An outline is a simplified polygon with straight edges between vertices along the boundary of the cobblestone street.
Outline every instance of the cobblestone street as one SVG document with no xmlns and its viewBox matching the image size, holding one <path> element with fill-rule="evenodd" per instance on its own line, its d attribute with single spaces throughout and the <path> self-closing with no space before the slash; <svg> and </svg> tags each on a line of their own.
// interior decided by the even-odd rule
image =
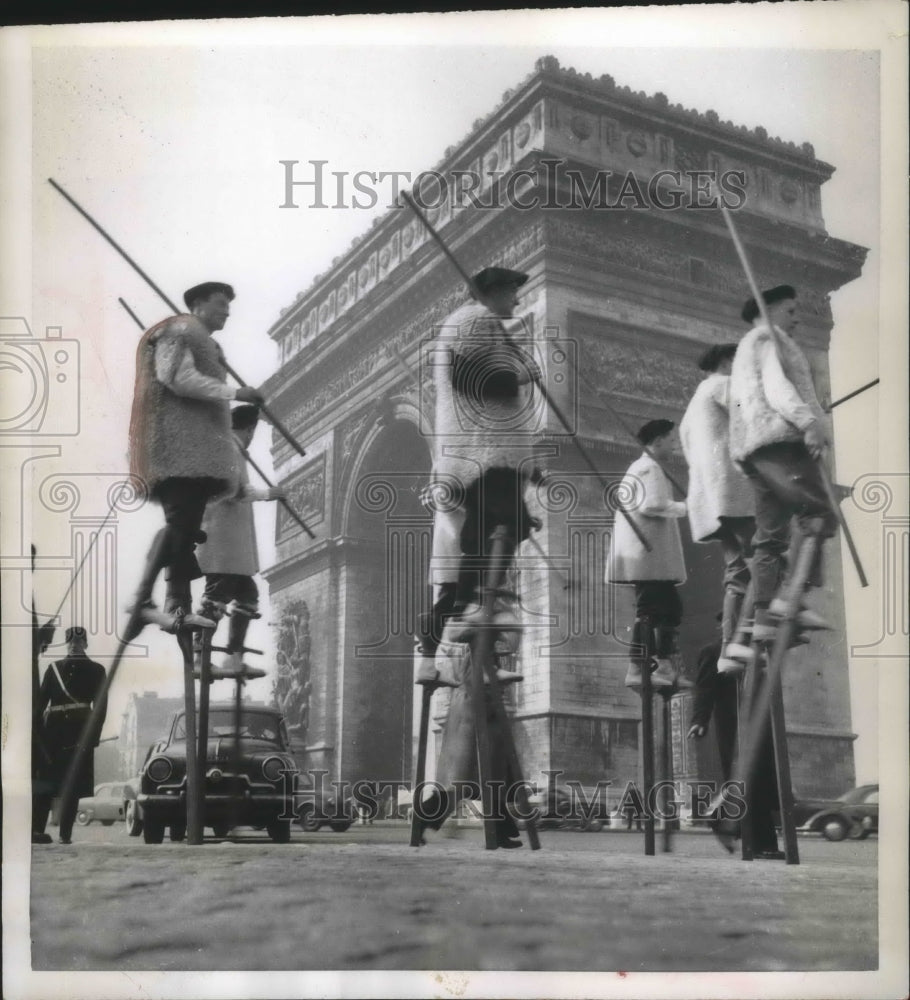
<svg viewBox="0 0 910 1000">
<path fill-rule="evenodd" d="M 252 831 L 231 841 L 151 846 L 125 836 L 122 826 L 77 828 L 73 845 L 34 848 L 32 874 L 33 969 L 38 970 L 285 970 L 335 969 L 657 971 L 864 970 L 877 964 L 877 841 L 834 843 L 801 837 L 801 866 L 765 861 L 747 863 L 723 854 L 711 834 L 688 832 L 675 837 L 673 853 L 644 858 L 641 835 L 623 832 L 543 832 L 541 851 L 483 851 L 478 829 L 458 829 L 418 850 L 408 848 L 404 825 L 378 824 L 339 833 L 295 834 L 290 845 L 274 845 Z"/>
</svg>

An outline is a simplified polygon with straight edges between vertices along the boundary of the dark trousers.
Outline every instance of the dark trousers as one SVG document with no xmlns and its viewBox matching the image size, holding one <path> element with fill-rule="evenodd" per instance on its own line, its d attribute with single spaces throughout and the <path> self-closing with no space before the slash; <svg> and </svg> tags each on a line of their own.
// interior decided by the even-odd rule
<svg viewBox="0 0 910 1000">
<path fill-rule="evenodd" d="M 809 521 L 820 518 L 822 522 L 821 537 L 833 537 L 837 528 L 837 518 L 830 505 L 818 465 L 801 442 L 784 442 L 767 446 L 752 453 L 743 465 L 753 487 L 756 505 L 756 531 L 753 539 L 754 555 L 752 564 L 755 604 L 757 608 L 766 608 L 778 592 L 784 579 L 787 552 L 790 544 L 791 519 L 795 516 L 798 520 L 799 530 L 804 536 L 810 532 Z M 822 586 L 821 553 L 820 547 L 809 580 L 810 587 Z"/>
<path fill-rule="evenodd" d="M 755 530 L 755 519 L 751 517 L 722 517 L 720 519 L 721 525 L 712 537 L 720 542 L 724 560 L 724 573 L 723 577 L 724 595 L 722 611 L 722 635 L 725 642 L 731 640 L 734 636 L 741 612 L 743 602 L 751 577 L 749 562 L 753 554 L 752 542 Z"/>
<path fill-rule="evenodd" d="M 239 613 L 254 617 L 258 612 L 258 588 L 253 577 L 235 574 L 211 573 L 205 575 L 206 583 L 202 600 L 225 606 L 235 601 Z"/>
<path fill-rule="evenodd" d="M 633 659 L 641 655 L 641 644 L 646 640 L 643 631 L 643 622 L 648 621 L 655 634 L 655 655 L 662 658 L 670 656 L 677 651 L 676 639 L 677 631 L 681 623 L 683 609 L 676 584 L 671 581 L 651 580 L 635 582 L 636 616 L 632 638 L 633 648 L 632 653 Z"/>
<path fill-rule="evenodd" d="M 206 505 L 211 498 L 224 490 L 224 482 L 208 477 L 174 477 L 158 483 L 152 493 L 152 499 L 161 505 L 166 525 L 157 535 L 149 556 L 138 594 L 139 604 L 150 599 L 155 582 L 162 568 L 166 570 L 167 589 L 166 610 L 171 611 L 179 607 L 190 610 L 190 582 L 202 575 L 195 557 L 195 545 L 203 539 L 201 527 Z"/>
<path fill-rule="evenodd" d="M 490 566 L 491 536 L 495 528 L 502 526 L 506 529 L 506 554 L 510 557 L 521 542 L 529 536 L 532 519 L 523 499 L 524 481 L 517 469 L 493 468 L 486 471 L 466 488 L 464 502 L 466 514 L 460 537 L 462 556 L 457 583 L 442 583 L 436 602 L 430 612 L 419 616 L 417 631 L 421 650 L 425 655 L 432 655 L 438 646 L 446 618 L 462 610 L 471 602 L 479 600 L 484 575 Z"/>
<path fill-rule="evenodd" d="M 53 796 L 47 792 L 33 796 L 32 805 L 32 833 L 44 833 L 52 807 Z M 78 796 L 73 795 L 70 802 L 62 804 L 59 821 L 59 834 L 62 839 L 71 839 L 72 832 L 78 809 Z"/>
</svg>

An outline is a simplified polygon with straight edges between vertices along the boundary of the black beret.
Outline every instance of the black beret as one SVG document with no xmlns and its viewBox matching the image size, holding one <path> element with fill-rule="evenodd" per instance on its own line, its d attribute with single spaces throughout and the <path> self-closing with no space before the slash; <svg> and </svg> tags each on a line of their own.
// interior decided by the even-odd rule
<svg viewBox="0 0 910 1000">
<path fill-rule="evenodd" d="M 529 276 L 525 273 L 501 267 L 488 267 L 475 274 L 471 280 L 474 287 L 480 294 L 486 294 L 495 288 L 520 287 L 527 282 Z"/>
<path fill-rule="evenodd" d="M 205 282 L 188 289 L 183 296 L 184 302 L 187 308 L 192 310 L 194 303 L 200 300 L 205 300 L 217 293 L 222 293 L 231 301 L 236 297 L 233 289 L 230 285 L 220 282 Z"/>
<path fill-rule="evenodd" d="M 636 435 L 637 438 L 642 445 L 647 446 L 657 438 L 665 435 L 672 431 L 675 426 L 675 422 L 665 419 L 656 419 L 648 422 L 639 429 Z"/>
<path fill-rule="evenodd" d="M 761 296 L 766 305 L 772 305 L 780 301 L 796 298 L 796 291 L 792 286 L 783 284 L 761 292 Z M 760 310 L 754 297 L 750 297 L 744 304 L 741 314 L 743 320 L 749 323 L 753 322 L 760 314 Z"/>
<path fill-rule="evenodd" d="M 87 634 L 85 628 L 81 626 L 73 626 L 65 629 L 65 640 L 68 644 L 73 638 L 79 638 L 83 640 L 87 640 Z"/>
<path fill-rule="evenodd" d="M 701 356 L 698 361 L 698 366 L 702 371 L 711 372 L 716 371 L 720 364 L 727 359 L 732 359 L 736 352 L 737 344 L 733 343 L 724 343 L 726 344 L 713 345 L 706 350 Z"/>
</svg>

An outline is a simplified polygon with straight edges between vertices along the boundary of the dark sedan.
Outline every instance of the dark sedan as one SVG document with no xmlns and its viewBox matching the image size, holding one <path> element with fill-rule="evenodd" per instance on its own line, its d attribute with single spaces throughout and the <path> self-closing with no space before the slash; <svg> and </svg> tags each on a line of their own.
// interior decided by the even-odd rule
<svg viewBox="0 0 910 1000">
<path fill-rule="evenodd" d="M 794 815 L 797 828 L 804 832 L 818 832 L 831 841 L 841 841 L 848 838 L 861 839 L 878 832 L 878 806 L 879 785 L 870 783 L 853 789 L 836 799 L 796 799 L 794 806 Z"/>
<path fill-rule="evenodd" d="M 243 708 L 237 730 L 233 705 L 214 705 L 210 708 L 204 795 L 204 825 L 212 827 L 216 836 L 225 836 L 234 825 L 264 827 L 273 841 L 284 844 L 290 840 L 292 808 L 298 770 L 291 753 L 284 722 L 280 713 L 268 708 Z M 182 840 L 186 831 L 186 737 L 185 712 L 177 712 L 173 719 L 168 737 L 153 746 L 141 772 L 141 787 L 137 800 L 141 815 L 143 835 L 146 843 L 162 843 L 165 829 L 169 827 L 172 840 Z"/>
</svg>

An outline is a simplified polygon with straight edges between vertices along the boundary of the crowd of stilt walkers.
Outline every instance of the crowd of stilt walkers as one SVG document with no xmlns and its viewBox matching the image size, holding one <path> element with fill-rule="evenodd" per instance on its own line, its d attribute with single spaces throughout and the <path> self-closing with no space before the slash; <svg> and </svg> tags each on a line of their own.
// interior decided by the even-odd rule
<svg viewBox="0 0 910 1000">
<path fill-rule="evenodd" d="M 866 582 L 823 461 L 832 436 L 797 339 L 797 290 L 786 284 L 760 292 L 732 219 L 722 210 L 751 293 L 741 315 L 750 328 L 739 343 L 710 345 L 699 362 L 706 374 L 681 421 L 679 437 L 690 470 L 685 492 L 667 469 L 678 447 L 674 423 L 657 417 L 633 432 L 599 392 L 598 399 L 643 449 L 623 480 L 608 566 L 608 583 L 634 587 L 636 609 L 625 684 L 640 693 L 642 777 L 645 793 L 655 784 L 653 694 L 661 695 L 659 777 L 670 779 L 669 699 L 692 683 L 681 668 L 676 636 L 684 614 L 677 588 L 687 578 L 677 520 L 688 515 L 695 541 L 721 544 L 724 556 L 721 642 L 702 652 L 698 684 L 734 683 L 738 710 L 738 753 L 721 752 L 729 782 L 717 795 L 707 815 L 725 848 L 741 835 L 743 857 L 780 857 L 798 863 L 780 676 L 788 650 L 828 624 L 805 600 L 810 589 L 821 585 L 821 546 L 841 526 L 863 586 Z M 453 813 L 465 792 L 481 799 L 485 848 L 520 848 L 519 814 L 531 849 L 541 846 L 502 693 L 521 674 L 502 668 L 500 653 L 517 651 L 522 627 L 517 597 L 507 587 L 515 551 L 526 541 L 546 557 L 533 535 L 542 526 L 525 504 L 527 486 L 541 477 L 527 423 L 537 396 L 547 406 L 605 490 L 609 486 L 551 397 L 515 310 L 529 275 L 494 265 L 469 276 L 409 195 L 403 197 L 463 279 L 471 297 L 439 326 L 433 346 L 436 408 L 433 473 L 424 497 L 434 516 L 431 574 L 433 605 L 416 623 L 415 679 L 422 691 L 410 841 L 417 847 Z M 209 686 L 215 679 L 233 680 L 238 716 L 243 683 L 265 672 L 248 664 L 247 627 L 258 616 L 257 557 L 251 502 L 277 499 L 311 538 L 313 534 L 278 488 L 252 489 L 245 473 L 249 448 L 260 414 L 303 456 L 303 449 L 270 411 L 260 392 L 242 383 L 212 336 L 226 324 L 234 289 L 211 281 L 187 290 L 182 313 L 98 223 L 52 180 L 54 186 L 163 298 L 175 315 L 145 331 L 139 343 L 130 440 L 131 473 L 162 508 L 165 524 L 154 540 L 114 659 L 56 784 L 65 809 L 72 808 L 103 721 L 106 696 L 125 648 L 151 623 L 175 635 L 184 661 L 188 788 L 187 843 L 201 843 Z M 431 700 L 441 688 L 450 692 L 434 782 L 425 781 Z M 655 815 L 645 809 L 645 853 L 655 853 Z M 778 851 L 770 810 L 779 806 L 785 851 Z M 226 646 L 212 645 L 219 620 L 229 615 Z M 190 582 L 205 575 L 205 592 L 194 610 Z M 164 571 L 166 598 L 160 610 L 153 601 L 154 586 Z M 695 718 L 689 737 L 705 735 L 707 715 Z M 226 653 L 219 667 L 212 664 L 212 651 Z M 36 640 L 33 664 L 47 639 Z M 768 767 L 776 804 L 767 794 Z"/>
</svg>

